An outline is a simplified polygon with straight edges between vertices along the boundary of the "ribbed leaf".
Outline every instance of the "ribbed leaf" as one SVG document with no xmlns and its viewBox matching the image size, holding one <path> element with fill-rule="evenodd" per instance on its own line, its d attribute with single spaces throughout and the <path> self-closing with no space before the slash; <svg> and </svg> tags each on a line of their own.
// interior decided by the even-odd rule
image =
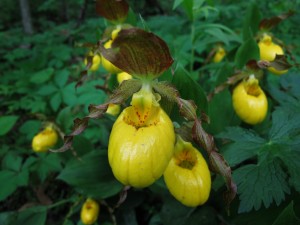
<svg viewBox="0 0 300 225">
<path fill-rule="evenodd" d="M 173 62 L 173 60 L 170 54 L 169 49 L 165 42 L 160 38 L 154 34 L 137 28 L 131 28 L 129 29 L 121 30 L 116 38 L 113 42 L 111 48 L 106 49 L 101 45 L 101 52 L 104 57 L 121 70 L 126 72 L 136 77 L 140 77 L 144 78 L 147 77 L 154 78 L 159 76 L 163 72 L 170 67 Z"/>
</svg>

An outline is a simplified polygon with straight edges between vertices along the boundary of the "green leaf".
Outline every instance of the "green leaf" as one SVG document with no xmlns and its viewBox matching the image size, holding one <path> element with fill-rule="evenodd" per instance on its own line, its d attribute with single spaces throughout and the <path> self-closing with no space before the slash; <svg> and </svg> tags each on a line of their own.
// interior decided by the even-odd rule
<svg viewBox="0 0 300 225">
<path fill-rule="evenodd" d="M 187 220 L 185 224 L 186 225 L 199 225 L 199 221 L 201 221 L 201 225 L 207 225 L 218 224 L 218 216 L 214 208 L 208 206 L 204 206 L 196 209 L 196 211 L 191 214 Z"/>
<path fill-rule="evenodd" d="M 183 4 L 181 3 L 185 0 L 175 0 L 173 4 L 173 10 L 177 8 L 180 4 Z"/>
<path fill-rule="evenodd" d="M 77 98 L 75 90 L 75 84 L 76 86 L 75 82 L 73 82 L 69 84 L 63 88 L 62 94 L 62 98 L 63 102 L 69 106 L 73 106 L 77 104 Z"/>
<path fill-rule="evenodd" d="M 13 222 L 15 218 L 17 213 L 12 211 L 7 211 L 9 212 L 4 212 L 0 213 L 0 224 L 3 225 L 12 225 L 12 221 Z"/>
<path fill-rule="evenodd" d="M 69 130 L 73 123 L 74 118 L 75 119 L 72 115 L 71 111 L 71 107 L 68 106 L 68 107 L 63 108 L 59 113 L 57 117 L 57 122 L 61 127 L 64 132 L 70 131 Z"/>
<path fill-rule="evenodd" d="M 227 89 L 223 91 L 214 95 L 210 102 L 208 106 L 208 113 L 210 120 L 209 126 L 209 130 L 212 134 L 216 134 L 222 131 L 224 131 L 225 127 L 236 124 L 236 126 L 239 122 L 239 120 L 236 115 L 232 106 L 232 98 L 230 93 Z"/>
<path fill-rule="evenodd" d="M 61 160 L 59 157 L 59 155 L 52 153 L 48 153 L 50 154 L 39 154 L 39 159 L 37 162 L 36 168 L 36 172 L 37 172 L 41 181 L 43 182 L 51 172 L 56 172 L 61 170 L 62 168 L 61 164 Z"/>
<path fill-rule="evenodd" d="M 1 185 L 0 194 L 0 201 L 2 201 L 8 197 L 10 195 L 17 189 L 17 185 L 14 179 L 15 179 L 15 173 L 11 171 L 7 170 L 4 170 L 0 171 L 0 181 Z"/>
<path fill-rule="evenodd" d="M 285 142 L 288 137 L 294 134 L 298 131 L 300 131 L 300 115 L 295 113 L 289 113 L 279 108 L 272 113 L 272 126 L 269 132 L 269 137 L 271 141 L 280 143 Z"/>
<path fill-rule="evenodd" d="M 47 213 L 47 207 L 45 206 L 36 206 L 38 207 L 33 207 L 19 213 L 18 214 L 16 220 L 17 221 L 14 221 L 13 225 L 20 225 L 18 224 L 27 225 L 31 225 L 35 224 L 39 225 L 43 225 L 46 223 Z"/>
<path fill-rule="evenodd" d="M 174 74 L 172 82 L 176 87 L 180 94 L 181 98 L 188 100 L 193 100 L 197 106 L 197 115 L 199 116 L 201 115 L 201 111 L 207 112 L 208 109 L 208 105 L 206 95 L 204 91 L 200 85 L 190 77 L 189 73 L 181 66 L 178 66 Z"/>
<path fill-rule="evenodd" d="M 296 215 L 294 211 L 293 206 L 294 205 L 293 200 L 280 214 L 277 218 L 272 225 L 293 225 L 300 224 L 300 219 L 296 217 Z"/>
<path fill-rule="evenodd" d="M 60 70 L 62 71 L 58 71 L 55 75 L 54 80 L 57 86 L 61 88 L 65 86 L 68 80 L 70 72 L 67 70 Z"/>
<path fill-rule="evenodd" d="M 59 106 L 60 106 L 62 101 L 62 97 L 60 92 L 57 93 L 51 97 L 50 102 L 50 104 L 53 110 L 56 111 L 58 110 Z"/>
<path fill-rule="evenodd" d="M 194 5 L 194 0 L 184 0 L 183 3 L 183 7 L 186 13 L 191 21 L 194 20 L 194 9 L 193 11 Z"/>
<path fill-rule="evenodd" d="M 0 119 L 0 128 L 1 126 L 0 132 L 0 136 L 4 135 L 10 131 L 13 127 L 17 121 L 19 117 L 20 116 L 1 116 Z"/>
<path fill-rule="evenodd" d="M 260 21 L 262 17 L 262 16 L 258 7 L 256 3 L 254 2 L 251 4 L 250 4 L 247 10 L 244 21 L 243 28 L 243 38 L 245 41 L 253 37 L 253 34 L 256 34 L 258 30 Z"/>
<path fill-rule="evenodd" d="M 247 130 L 239 127 L 228 127 L 225 131 L 216 136 L 217 137 L 231 140 L 234 143 L 227 144 L 221 148 L 222 153 L 227 162 L 232 166 L 234 166 L 240 163 L 257 155 L 259 151 L 263 148 L 267 141 L 264 139 L 258 136 L 255 132 L 251 130 Z"/>
<path fill-rule="evenodd" d="M 11 153 L 6 154 L 2 161 L 2 168 L 5 169 L 11 170 L 17 172 L 19 172 L 21 168 L 22 164 L 22 158 L 16 154 L 9 152 Z"/>
<path fill-rule="evenodd" d="M 54 72 L 54 69 L 52 68 L 48 68 L 43 70 L 42 70 L 38 72 L 37 72 L 30 77 L 30 81 L 33 83 L 37 84 L 41 84 L 49 80 Z"/>
<path fill-rule="evenodd" d="M 37 94 L 43 96 L 47 96 L 51 95 L 57 91 L 57 87 L 56 87 L 52 84 L 48 84 L 50 85 L 42 85 L 38 91 L 37 90 Z"/>
<path fill-rule="evenodd" d="M 259 210 L 263 203 L 266 208 L 268 208 L 274 200 L 277 206 L 285 200 L 285 194 L 290 194 L 290 189 L 286 181 L 287 176 L 285 172 L 281 169 L 279 161 L 274 159 L 272 160 L 264 159 L 258 164 L 249 164 L 242 167 L 234 171 L 233 176 L 236 183 L 238 187 L 238 192 L 240 201 L 239 210 L 238 208 L 239 213 L 248 212 L 254 208 L 255 210 Z"/>
<path fill-rule="evenodd" d="M 296 191 L 300 192 L 300 172 L 299 174 L 300 168 L 300 153 L 298 149 L 298 151 L 292 150 L 288 151 L 280 151 L 279 154 L 279 158 L 281 158 L 288 170 L 290 177 L 290 184 L 294 187 Z"/>
<path fill-rule="evenodd" d="M 27 120 L 19 129 L 20 133 L 27 137 L 28 140 L 31 140 L 34 135 L 38 132 L 41 126 L 41 121 L 37 120 Z"/>
<path fill-rule="evenodd" d="M 259 48 L 257 44 L 254 39 L 250 38 L 247 40 L 239 47 L 235 56 L 235 63 L 237 67 L 237 68 L 241 69 L 242 67 L 246 65 L 246 63 L 250 60 L 259 60 Z"/>
<path fill-rule="evenodd" d="M 193 208 L 187 207 L 182 204 L 176 200 L 172 197 L 169 197 L 169 195 L 167 195 L 167 198 L 165 197 L 164 205 L 163 206 L 160 214 L 161 216 L 162 224 L 182 225 L 186 222 L 192 212 L 195 211 L 195 208 Z"/>
<path fill-rule="evenodd" d="M 122 185 L 115 179 L 111 171 L 108 161 L 106 152 L 97 150 L 98 151 L 93 151 L 83 157 L 81 162 L 77 159 L 74 159 L 67 163 L 66 167 L 63 169 L 57 178 L 64 181 L 70 185 L 81 191 L 85 194 L 99 198 L 106 198 L 114 195 L 118 193 L 122 189 Z"/>
</svg>

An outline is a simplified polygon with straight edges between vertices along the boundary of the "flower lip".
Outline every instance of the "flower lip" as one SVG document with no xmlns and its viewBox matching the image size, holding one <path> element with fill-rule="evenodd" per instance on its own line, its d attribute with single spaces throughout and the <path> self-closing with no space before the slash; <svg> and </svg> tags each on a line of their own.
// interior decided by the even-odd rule
<svg viewBox="0 0 300 225">
<path fill-rule="evenodd" d="M 192 170 L 197 163 L 197 157 L 194 152 L 189 150 L 190 149 L 185 149 L 183 150 L 182 150 L 176 154 L 175 155 L 176 163 L 179 167 L 187 169 Z"/>
<path fill-rule="evenodd" d="M 261 88 L 260 89 L 258 78 L 257 80 L 253 74 L 251 75 L 250 75 L 247 81 L 244 81 L 244 87 L 247 94 L 255 97 L 259 97 L 261 94 L 262 93 Z"/>
</svg>

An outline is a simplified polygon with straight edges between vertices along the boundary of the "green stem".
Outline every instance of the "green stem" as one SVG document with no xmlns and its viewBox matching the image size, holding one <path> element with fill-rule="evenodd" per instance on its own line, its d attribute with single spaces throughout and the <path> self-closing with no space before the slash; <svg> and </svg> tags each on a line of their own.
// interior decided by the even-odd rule
<svg viewBox="0 0 300 225">
<path fill-rule="evenodd" d="M 82 197 L 79 197 L 78 200 L 73 203 L 73 204 L 70 208 L 65 218 L 64 219 L 63 225 L 67 224 L 68 219 L 72 216 L 74 209 L 81 201 L 82 199 Z"/>
<path fill-rule="evenodd" d="M 62 200 L 53 204 L 49 206 L 48 205 L 48 209 L 54 208 L 60 205 L 71 202 L 73 200 L 69 199 L 64 199 L 66 200 Z"/>
</svg>

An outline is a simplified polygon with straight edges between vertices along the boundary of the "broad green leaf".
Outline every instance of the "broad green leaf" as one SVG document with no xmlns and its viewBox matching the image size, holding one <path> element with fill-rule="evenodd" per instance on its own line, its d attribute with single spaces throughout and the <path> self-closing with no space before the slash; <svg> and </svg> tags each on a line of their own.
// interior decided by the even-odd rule
<svg viewBox="0 0 300 225">
<path fill-rule="evenodd" d="M 35 171 L 36 171 L 39 176 L 40 180 L 43 182 L 51 172 L 56 172 L 61 170 L 62 168 L 61 163 L 61 159 L 60 159 L 58 154 L 50 153 L 48 154 L 39 154 L 39 158 L 37 162 Z"/>
<path fill-rule="evenodd" d="M 266 142 L 265 139 L 262 138 L 252 130 L 245 129 L 240 127 L 229 127 L 223 132 L 216 136 L 222 138 L 228 139 L 237 142 L 249 142 L 262 144 Z"/>
<path fill-rule="evenodd" d="M 286 181 L 287 176 L 285 172 L 281 169 L 279 160 L 270 160 L 266 159 L 257 164 L 249 164 L 242 167 L 234 171 L 233 176 L 236 183 L 238 187 L 238 192 L 240 201 L 239 210 L 238 208 L 239 213 L 248 212 L 252 210 L 252 209 L 259 210 L 263 203 L 266 208 L 268 208 L 274 200 L 277 206 L 285 200 L 285 194 L 290 194 L 290 189 Z"/>
<path fill-rule="evenodd" d="M 70 131 L 69 130 L 73 123 L 74 118 L 75 119 L 72 114 L 71 107 L 69 106 L 67 107 L 66 107 L 60 111 L 57 117 L 57 122 L 61 127 L 64 132 Z"/>
<path fill-rule="evenodd" d="M 246 14 L 244 18 L 243 31 L 243 37 L 244 41 L 248 40 L 248 39 L 253 37 L 253 35 L 255 35 L 258 30 L 259 26 L 259 23 L 262 17 L 262 16 L 256 3 L 252 2 L 253 3 L 249 4 Z"/>
<path fill-rule="evenodd" d="M 276 110 L 272 113 L 272 126 L 269 132 L 269 137 L 271 141 L 277 142 L 281 143 L 286 141 L 286 139 L 290 137 L 292 135 L 296 133 L 294 132 L 300 131 L 300 115 L 295 113 L 288 113 L 280 109 Z"/>
<path fill-rule="evenodd" d="M 13 225 L 20 225 L 18 224 L 27 225 L 32 225 L 34 224 L 39 225 L 43 225 L 46 223 L 47 213 L 47 207 L 45 206 L 36 206 L 20 212 L 17 214 L 16 221 L 14 221 Z"/>
<path fill-rule="evenodd" d="M 12 225 L 12 223 L 15 219 L 17 212 L 9 211 L 5 212 L 1 212 L 0 215 L 0 224 L 3 225 Z"/>
<path fill-rule="evenodd" d="M 178 66 L 173 77 L 172 83 L 175 85 L 180 94 L 180 97 L 187 100 L 193 100 L 197 106 L 197 116 L 201 115 L 201 111 L 207 112 L 207 109 L 208 105 L 206 95 L 204 91 L 200 85 L 190 77 L 189 73 L 182 67 Z"/>
<path fill-rule="evenodd" d="M 246 63 L 250 60 L 258 60 L 259 58 L 259 48 L 256 42 L 253 38 L 249 38 L 239 47 L 235 56 L 235 63 L 237 67 L 237 68 L 241 69 L 242 67 L 246 65 Z"/>
<path fill-rule="evenodd" d="M 17 121 L 19 117 L 20 116 L 1 116 L 0 119 L 0 128 L 1 126 L 0 132 L 0 136 L 4 135 L 10 131 L 13 127 Z"/>
<path fill-rule="evenodd" d="M 290 176 L 290 184 L 294 187 L 296 191 L 300 192 L 300 172 L 299 174 L 300 168 L 300 152 L 295 149 L 291 149 L 293 150 L 285 151 L 279 151 L 279 156 L 282 160 L 287 168 Z"/>
<path fill-rule="evenodd" d="M 20 133 L 21 133 L 26 136 L 29 141 L 39 130 L 41 126 L 41 121 L 37 120 L 27 120 L 19 129 Z"/>
<path fill-rule="evenodd" d="M 255 157 L 260 149 L 262 148 L 262 144 L 258 143 L 246 142 L 237 142 L 231 144 L 225 145 L 221 147 L 222 154 L 230 166 L 235 166 L 247 160 Z"/>
<path fill-rule="evenodd" d="M 277 218 L 272 225 L 293 225 L 300 224 L 300 219 L 298 218 L 297 217 L 294 211 L 293 206 L 294 205 L 293 200 L 280 214 Z"/>
<path fill-rule="evenodd" d="M 232 106 L 232 100 L 230 92 L 228 90 L 224 90 L 224 91 L 214 95 L 208 106 L 208 113 L 210 120 L 209 126 L 208 128 L 211 133 L 216 134 L 224 130 L 226 126 L 232 125 L 234 124 L 238 124 L 239 120 L 236 115 Z"/>
<path fill-rule="evenodd" d="M 33 83 L 37 84 L 41 84 L 49 80 L 54 72 L 54 69 L 52 68 L 48 68 L 43 70 L 42 70 L 38 72 L 37 72 L 30 77 L 30 81 Z"/>
<path fill-rule="evenodd" d="M 74 139 L 73 143 L 73 147 L 77 154 L 80 156 L 84 155 L 92 151 L 93 151 L 94 148 L 92 144 L 90 139 L 85 137 L 86 136 L 76 136 Z M 99 128 L 96 129 L 92 131 L 95 133 L 96 132 L 100 134 L 97 134 L 102 136 L 101 132 L 99 132 Z"/>
<path fill-rule="evenodd" d="M 195 19 L 194 16 L 194 9 L 193 11 L 194 5 L 194 0 L 184 0 L 183 3 L 183 7 L 186 13 L 191 21 Z"/>
<path fill-rule="evenodd" d="M 27 169 L 23 169 L 18 173 L 16 174 L 16 178 L 14 178 L 17 185 L 20 186 L 24 186 L 28 185 L 29 181 L 29 171 Z"/>
<path fill-rule="evenodd" d="M 11 171 L 19 172 L 21 168 L 22 164 L 22 158 L 18 155 L 11 152 L 7 154 L 6 154 L 2 161 L 2 169 L 13 170 Z"/>
<path fill-rule="evenodd" d="M 38 95 L 44 96 L 48 96 L 52 95 L 59 90 L 57 90 L 57 86 L 56 88 L 53 84 L 48 84 L 50 85 L 42 85 L 38 91 L 37 92 Z"/>
<path fill-rule="evenodd" d="M 60 92 L 58 92 L 52 96 L 51 97 L 50 102 L 51 108 L 55 111 L 57 111 L 59 107 L 60 106 L 62 101 L 62 97 Z"/>
<path fill-rule="evenodd" d="M 75 82 L 73 82 L 69 84 L 63 88 L 62 94 L 62 98 L 63 102 L 69 106 L 73 106 L 77 104 L 77 98 L 75 90 L 75 84 L 76 86 Z"/>
<path fill-rule="evenodd" d="M 0 194 L 0 201 L 2 201 L 8 197 L 10 195 L 17 189 L 17 185 L 15 181 L 15 176 L 16 174 L 12 171 L 7 170 L 4 170 L 0 171 L 0 181 L 1 185 Z"/>
<path fill-rule="evenodd" d="M 201 221 L 201 225 L 207 225 L 218 224 L 218 216 L 214 208 L 208 206 L 204 206 L 198 208 L 191 214 L 187 220 L 184 225 L 199 225 L 199 221 Z"/>
<path fill-rule="evenodd" d="M 160 213 L 162 224 L 182 225 L 186 223 L 189 217 L 195 210 L 195 208 L 193 208 L 187 207 L 182 204 L 172 197 L 168 195 L 165 195 L 165 200 Z"/>
<path fill-rule="evenodd" d="M 106 152 L 98 150 L 97 151 L 93 151 L 83 157 L 82 156 L 82 161 L 75 159 L 71 160 L 61 172 L 57 178 L 64 181 L 70 185 L 74 187 L 85 194 L 88 195 L 100 198 L 106 198 L 114 195 L 118 193 L 122 189 L 122 185 L 115 179 L 111 171 L 108 161 Z"/>
<path fill-rule="evenodd" d="M 69 73 L 71 73 L 67 70 L 62 70 L 60 71 L 59 71 L 55 73 L 54 82 L 55 82 L 57 86 L 61 88 L 65 86 L 67 82 L 69 77 Z"/>
<path fill-rule="evenodd" d="M 198 35 L 204 34 L 202 33 L 204 32 L 209 33 L 216 37 L 219 40 L 225 43 L 231 41 L 233 41 L 241 43 L 242 41 L 240 37 L 234 31 L 228 27 L 222 24 L 212 23 L 198 23 L 200 24 L 196 24 L 195 29 L 196 37 L 194 38 L 198 38 L 197 34 Z M 219 35 L 221 31 L 221 37 L 216 35 L 218 34 Z"/>
<path fill-rule="evenodd" d="M 173 10 L 177 8 L 180 4 L 183 4 L 181 3 L 185 0 L 175 0 L 173 4 Z"/>
</svg>

